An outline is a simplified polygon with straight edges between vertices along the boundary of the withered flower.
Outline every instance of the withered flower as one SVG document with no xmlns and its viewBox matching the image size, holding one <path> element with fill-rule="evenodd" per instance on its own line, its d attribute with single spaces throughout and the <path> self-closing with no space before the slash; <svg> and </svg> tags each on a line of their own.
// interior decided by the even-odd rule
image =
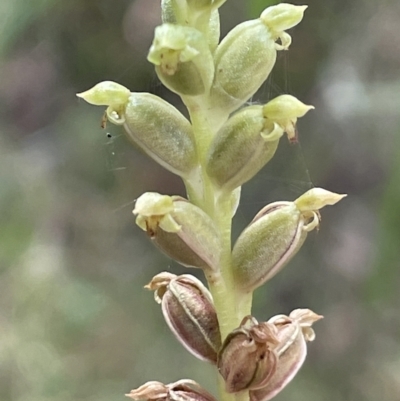
<svg viewBox="0 0 400 401">
<path fill-rule="evenodd" d="M 274 349 L 280 342 L 276 336 L 277 331 L 274 325 L 268 322 L 258 323 L 256 319 L 250 316 L 246 316 L 239 327 L 231 332 L 227 337 L 224 342 L 218 356 L 218 368 L 220 373 L 225 380 L 226 384 L 226 391 L 232 393 L 248 389 L 256 389 L 265 386 L 269 379 L 275 371 L 278 359 L 278 356 Z"/>
<path fill-rule="evenodd" d="M 150 381 L 146 383 L 138 388 L 133 390 L 128 394 L 126 396 L 134 400 L 163 401 L 216 401 L 214 397 L 200 386 L 199 384 L 192 380 L 188 379 L 183 379 L 176 382 L 166 385 L 160 382 L 154 381 Z"/>
<path fill-rule="evenodd" d="M 221 345 L 221 339 L 217 315 L 213 303 L 212 296 L 204 285 L 197 279 L 190 275 L 185 275 L 177 276 L 166 271 L 155 276 L 152 280 L 145 288 L 155 291 L 155 301 L 161 304 L 164 317 L 172 332 L 187 350 L 200 359 L 216 364 L 218 351 Z"/>
<path fill-rule="evenodd" d="M 302 366 L 307 354 L 307 347 L 306 342 L 315 340 L 315 335 L 314 331 L 311 327 L 313 323 L 321 319 L 321 316 L 308 309 L 297 309 L 291 312 L 289 316 L 282 315 L 278 315 L 271 318 L 267 323 L 275 325 L 276 331 L 276 336 L 279 342 L 274 351 L 278 357 L 276 368 L 264 387 L 250 392 L 250 401 L 268 401 L 281 391 L 294 377 Z"/>
</svg>

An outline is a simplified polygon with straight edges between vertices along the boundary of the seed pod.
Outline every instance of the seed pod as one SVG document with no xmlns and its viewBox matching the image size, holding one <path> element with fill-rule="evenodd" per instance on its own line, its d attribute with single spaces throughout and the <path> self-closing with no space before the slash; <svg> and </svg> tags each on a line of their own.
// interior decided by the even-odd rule
<svg viewBox="0 0 400 401">
<path fill-rule="evenodd" d="M 183 379 L 165 386 L 162 382 L 152 381 L 146 383 L 138 388 L 133 390 L 128 394 L 126 396 L 135 400 L 162 401 L 217 401 L 214 397 L 193 380 L 187 379 Z"/>
<path fill-rule="evenodd" d="M 315 340 L 315 333 L 311 327 L 313 323 L 323 318 L 308 309 L 298 309 L 291 312 L 290 316 L 281 315 L 275 316 L 267 322 L 276 326 L 277 332 L 276 336 L 279 340 L 279 344 L 274 350 L 279 357 L 275 372 L 271 376 L 265 386 L 258 390 L 250 391 L 250 401 L 268 401 L 280 392 L 294 377 L 302 366 L 307 354 L 307 347 L 306 342 Z"/>
<path fill-rule="evenodd" d="M 168 325 L 173 333 L 186 349 L 199 359 L 216 364 L 218 351 L 221 345 L 221 339 L 217 315 L 213 303 L 212 296 L 205 286 L 197 279 L 190 275 L 186 275 L 176 276 L 167 272 L 163 272 L 155 276 L 149 284 L 144 287 L 155 291 L 155 300 L 161 304 L 164 317 Z"/>
<path fill-rule="evenodd" d="M 313 107 L 305 105 L 294 97 L 289 95 L 282 95 L 272 100 L 263 106 L 259 105 L 247 107 L 234 114 L 222 127 L 218 132 L 211 145 L 207 157 L 207 172 L 214 182 L 226 191 L 231 191 L 251 179 L 274 155 L 282 135 L 286 132 L 291 140 L 295 135 L 295 126 L 298 117 L 302 117 Z"/>
<path fill-rule="evenodd" d="M 235 329 L 226 337 L 218 356 L 218 368 L 220 373 L 224 379 L 226 384 L 226 391 L 232 393 L 248 389 L 256 389 L 264 386 L 275 370 L 278 358 L 277 354 L 272 350 L 278 343 L 275 326 L 268 323 L 258 323 L 252 316 L 247 316 L 243 320 L 239 328 Z"/>
<path fill-rule="evenodd" d="M 156 28 L 154 40 L 148 55 L 148 60 L 156 66 L 155 70 L 159 78 L 164 85 L 172 91 L 182 96 L 197 96 L 209 93 L 214 73 L 214 65 L 213 60 L 206 37 L 197 29 L 190 27 L 171 24 L 164 24 Z"/>
<path fill-rule="evenodd" d="M 279 5 L 267 8 L 261 15 L 259 19 L 248 21 L 238 25 L 222 40 L 215 52 L 215 76 L 210 98 L 212 107 L 217 107 L 227 115 L 246 102 L 260 87 L 267 78 L 275 63 L 277 50 L 287 49 L 290 44 L 290 36 L 284 30 L 292 27 L 301 21 L 306 6 L 296 6 L 288 4 L 279 4 Z M 282 39 L 280 45 L 274 42 L 278 39 Z"/>
<path fill-rule="evenodd" d="M 77 95 L 90 103 L 96 105 L 109 105 L 106 112 L 109 120 L 113 123 L 119 125 L 124 125 L 128 138 L 158 163 L 168 170 L 183 177 L 189 177 L 193 172 L 197 164 L 196 148 L 191 125 L 187 119 L 175 108 L 167 102 L 157 96 L 147 93 L 132 93 L 126 88 L 116 83 L 107 81 L 98 84 L 89 90 Z"/>
<path fill-rule="evenodd" d="M 293 202 L 275 202 L 263 208 L 255 217 L 249 225 L 241 234 L 235 244 L 232 253 L 232 270 L 237 288 L 245 292 L 250 292 L 257 288 L 278 273 L 298 251 L 305 240 L 308 232 L 319 226 L 320 218 L 319 209 L 327 205 L 333 205 L 342 199 L 346 195 L 340 195 L 319 188 L 315 188 L 308 191 Z"/>
<path fill-rule="evenodd" d="M 136 224 L 145 231 L 156 245 L 165 253 L 183 265 L 189 267 L 195 267 L 210 271 L 218 271 L 221 248 L 220 238 L 214 223 L 208 215 L 201 209 L 182 197 L 161 195 L 157 193 L 145 193 L 137 199 L 133 213 L 137 215 Z"/>
</svg>

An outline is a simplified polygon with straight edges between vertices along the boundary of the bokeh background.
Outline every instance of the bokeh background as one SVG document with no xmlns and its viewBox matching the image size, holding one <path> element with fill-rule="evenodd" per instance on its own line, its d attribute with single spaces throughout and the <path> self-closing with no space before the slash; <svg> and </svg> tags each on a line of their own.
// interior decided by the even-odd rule
<svg viewBox="0 0 400 401">
<path fill-rule="evenodd" d="M 161 86 L 146 58 L 155 26 L 160 23 L 159 0 L 35 0 L 0 0 L 0 400 L 5 401 L 122 401 L 124 393 L 148 380 L 170 382 L 188 376 L 215 392 L 214 370 L 185 352 L 168 330 L 151 293 L 141 289 L 158 271 L 185 272 L 174 262 L 158 253 L 135 225 L 131 212 L 135 198 L 147 190 L 176 195 L 184 193 L 180 181 L 128 144 L 119 128 L 109 125 L 105 131 L 100 128 L 101 110 L 76 99 L 75 94 L 103 80 L 115 80 L 134 90 L 154 92 L 182 108 L 178 98 Z M 400 30 L 400 2 L 396 0 L 311 0 L 303 22 L 291 32 L 294 41 L 289 52 L 280 53 L 275 69 L 253 100 L 264 102 L 281 93 L 290 93 L 317 107 L 299 122 L 300 145 L 291 146 L 283 139 L 274 160 L 252 181 L 243 187 L 242 203 L 235 219 L 235 237 L 263 205 L 276 200 L 292 200 L 314 185 L 350 195 L 342 203 L 324 210 L 320 231 L 312 233 L 301 251 L 285 270 L 255 294 L 254 314 L 259 320 L 300 307 L 309 307 L 326 317 L 316 325 L 317 340 L 310 345 L 307 363 L 289 387 L 276 397 L 276 401 L 393 401 L 400 400 Z M 228 0 L 221 10 L 223 34 L 243 20 L 256 17 L 272 1 Z"/>
</svg>

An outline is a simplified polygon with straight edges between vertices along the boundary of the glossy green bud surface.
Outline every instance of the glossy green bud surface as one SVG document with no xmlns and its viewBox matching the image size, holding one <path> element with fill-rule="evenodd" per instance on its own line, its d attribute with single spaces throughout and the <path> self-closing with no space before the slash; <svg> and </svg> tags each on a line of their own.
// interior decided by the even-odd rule
<svg viewBox="0 0 400 401">
<path fill-rule="evenodd" d="M 217 317 L 213 302 L 211 295 L 205 286 L 197 279 L 190 275 L 186 275 L 176 276 L 169 273 L 165 272 L 157 275 L 152 280 L 145 288 L 155 291 L 155 300 L 162 305 L 162 311 L 165 319 L 172 332 L 187 350 L 200 359 L 216 364 L 217 360 L 217 354 L 221 345 L 221 339 Z"/>
<path fill-rule="evenodd" d="M 195 267 L 214 271 L 218 270 L 221 248 L 219 235 L 213 221 L 204 211 L 187 200 L 178 196 L 171 197 L 154 193 L 144 193 L 137 201 L 133 213 L 137 215 L 136 222 L 149 236 L 152 240 L 163 252 L 183 265 L 189 267 Z"/>
</svg>

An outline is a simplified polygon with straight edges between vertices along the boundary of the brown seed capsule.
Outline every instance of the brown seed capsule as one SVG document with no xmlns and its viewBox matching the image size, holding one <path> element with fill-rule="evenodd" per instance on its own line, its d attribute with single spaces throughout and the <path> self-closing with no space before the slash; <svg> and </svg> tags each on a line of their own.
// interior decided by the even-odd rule
<svg viewBox="0 0 400 401">
<path fill-rule="evenodd" d="M 252 316 L 248 316 L 243 319 L 240 327 L 231 332 L 225 340 L 218 356 L 218 368 L 226 383 L 226 391 L 232 393 L 248 389 L 256 389 L 264 386 L 275 371 L 278 358 L 277 354 L 272 350 L 279 344 L 276 334 L 276 329 L 274 325 L 269 323 L 258 323 Z"/>
<path fill-rule="evenodd" d="M 276 336 L 280 343 L 273 349 L 279 358 L 274 372 L 270 377 L 265 386 L 259 389 L 250 392 L 250 401 L 268 401 L 281 391 L 295 376 L 304 362 L 307 352 L 306 341 L 313 341 L 315 337 L 315 333 L 311 327 L 313 323 L 323 318 L 308 309 L 297 309 L 291 312 L 289 316 L 282 315 L 278 315 L 270 319 L 268 323 L 274 325 L 277 331 Z"/>
<path fill-rule="evenodd" d="M 146 383 L 138 388 L 133 390 L 128 394 L 126 396 L 134 400 L 163 401 L 217 401 L 214 397 L 193 380 L 187 379 L 183 379 L 173 383 L 166 385 L 160 382 L 152 381 Z"/>
<path fill-rule="evenodd" d="M 172 332 L 187 350 L 200 359 L 216 364 L 217 360 L 217 353 L 221 346 L 221 339 L 217 315 L 213 303 L 212 296 L 204 285 L 197 279 L 190 275 L 186 275 L 176 276 L 167 272 L 163 272 L 155 276 L 149 284 L 145 287 L 151 290 L 155 290 L 155 300 L 161 304 L 164 317 Z"/>
</svg>

